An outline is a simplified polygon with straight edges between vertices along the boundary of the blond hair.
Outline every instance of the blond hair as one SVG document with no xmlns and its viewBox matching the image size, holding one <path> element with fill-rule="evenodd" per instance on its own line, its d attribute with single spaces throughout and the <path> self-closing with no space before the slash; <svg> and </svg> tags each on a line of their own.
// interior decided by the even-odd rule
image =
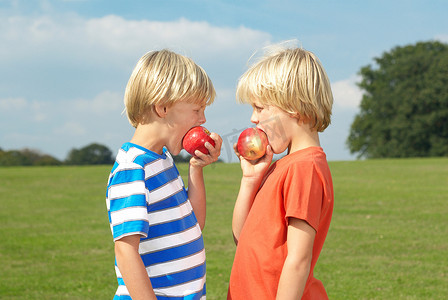
<svg viewBox="0 0 448 300">
<path fill-rule="evenodd" d="M 329 125 L 331 121 L 331 113 L 333 101 L 333 97 L 329 80 L 325 71 L 317 57 L 312 53 L 308 51 L 297 47 L 289 48 L 279 45 L 275 45 L 268 48 L 269 53 L 253 65 L 243 74 L 238 83 L 236 95 L 238 100 L 242 103 L 246 103 L 253 104 L 257 101 L 265 105 L 271 105 L 276 106 L 282 109 L 286 112 L 297 116 L 301 119 L 310 123 L 313 128 L 320 132 L 324 131 Z"/>
<path fill-rule="evenodd" d="M 126 88 L 124 99 L 126 113 L 131 126 L 136 127 L 141 122 L 145 114 L 156 105 L 163 105 L 170 106 L 179 101 L 184 101 L 206 105 L 210 105 L 214 100 L 216 93 L 211 80 L 203 69 L 192 61 L 192 59 L 165 49 L 158 51 L 151 51 L 142 56 L 135 67 L 131 75 Z"/>
</svg>

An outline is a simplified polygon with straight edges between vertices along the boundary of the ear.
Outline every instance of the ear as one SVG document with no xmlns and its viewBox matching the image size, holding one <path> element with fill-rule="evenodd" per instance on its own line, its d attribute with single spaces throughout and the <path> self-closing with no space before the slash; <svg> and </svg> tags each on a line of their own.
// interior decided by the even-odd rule
<svg viewBox="0 0 448 300">
<path fill-rule="evenodd" d="M 299 113 L 296 112 L 292 113 L 288 112 L 288 113 L 290 117 L 298 120 L 302 119 Z"/>
<path fill-rule="evenodd" d="M 155 104 L 154 109 L 156 113 L 160 118 L 164 118 L 166 116 L 167 112 L 167 107 L 163 105 L 156 105 Z"/>
</svg>

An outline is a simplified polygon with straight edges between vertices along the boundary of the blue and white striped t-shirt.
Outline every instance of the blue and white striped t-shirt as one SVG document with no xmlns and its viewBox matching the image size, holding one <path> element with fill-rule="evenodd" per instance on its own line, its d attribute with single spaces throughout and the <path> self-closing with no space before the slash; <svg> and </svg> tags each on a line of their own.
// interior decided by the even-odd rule
<svg viewBox="0 0 448 300">
<path fill-rule="evenodd" d="M 131 143 L 125 143 L 120 149 L 109 177 L 106 199 L 110 225 L 114 241 L 128 235 L 141 234 L 139 252 L 158 299 L 205 299 L 205 286 L 206 276 L 205 253 L 202 233 L 187 195 L 184 184 L 170 154 L 166 151 L 161 155 Z M 119 284 L 114 299 L 131 299 L 118 268 L 115 262 L 115 268 Z"/>
</svg>

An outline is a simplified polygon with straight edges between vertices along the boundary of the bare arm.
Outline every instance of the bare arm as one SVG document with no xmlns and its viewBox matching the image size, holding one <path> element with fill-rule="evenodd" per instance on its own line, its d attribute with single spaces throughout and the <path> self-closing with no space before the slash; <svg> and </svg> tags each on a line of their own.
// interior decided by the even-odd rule
<svg viewBox="0 0 448 300">
<path fill-rule="evenodd" d="M 139 243 L 140 239 L 140 235 L 130 235 L 132 236 L 127 236 L 115 242 L 115 253 L 118 267 L 128 290 L 133 300 L 145 299 L 148 300 L 157 300 L 149 278 L 142 260 L 138 252 Z"/>
<path fill-rule="evenodd" d="M 188 184 L 188 196 L 199 224 L 201 230 L 205 227 L 206 210 L 206 196 L 204 180 L 203 173 L 203 167 L 197 167 L 190 165 L 189 171 Z"/>
<path fill-rule="evenodd" d="M 235 242 L 237 245 L 240 234 L 253 203 L 255 197 L 261 184 L 263 178 L 272 160 L 273 156 L 272 149 L 268 145 L 265 156 L 256 161 L 249 161 L 240 156 L 237 150 L 236 144 L 235 143 L 234 148 L 236 154 L 240 160 L 243 173 L 240 188 L 234 208 L 232 223 L 232 229 Z"/>
<path fill-rule="evenodd" d="M 206 196 L 203 172 L 204 167 L 218 160 L 220 153 L 222 142 L 222 138 L 218 135 L 212 132 L 211 136 L 215 142 L 215 147 L 208 143 L 204 146 L 209 150 L 209 154 L 204 154 L 197 149 L 195 153 L 196 157 L 192 157 L 190 161 L 188 181 L 188 196 L 201 229 L 201 230 L 205 227 L 206 211 Z"/>
<path fill-rule="evenodd" d="M 289 222 L 287 234 L 287 244 L 288 254 L 284 263 L 278 287 L 276 299 L 301 299 L 310 271 L 312 256 L 313 245 L 316 232 L 306 221 L 295 218 L 289 218 Z"/>
<path fill-rule="evenodd" d="M 235 244 L 238 244 L 239 237 L 243 226 L 245 222 L 251 208 L 252 204 L 261 182 L 261 178 L 246 178 L 242 177 L 240 188 L 235 204 L 233 213 L 232 224 L 232 228 Z"/>
</svg>

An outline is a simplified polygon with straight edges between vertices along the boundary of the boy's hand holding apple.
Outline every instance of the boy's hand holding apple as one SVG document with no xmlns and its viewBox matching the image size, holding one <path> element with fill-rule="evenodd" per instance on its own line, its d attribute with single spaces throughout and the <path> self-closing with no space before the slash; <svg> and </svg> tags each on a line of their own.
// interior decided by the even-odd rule
<svg viewBox="0 0 448 300">
<path fill-rule="evenodd" d="M 198 165 L 205 166 L 218 160 L 220 153 L 222 142 L 221 138 L 217 133 L 212 133 L 203 126 L 197 126 L 192 128 L 187 132 L 182 141 L 182 146 L 189 154 L 193 156 L 192 162 L 196 160 Z"/>
</svg>

